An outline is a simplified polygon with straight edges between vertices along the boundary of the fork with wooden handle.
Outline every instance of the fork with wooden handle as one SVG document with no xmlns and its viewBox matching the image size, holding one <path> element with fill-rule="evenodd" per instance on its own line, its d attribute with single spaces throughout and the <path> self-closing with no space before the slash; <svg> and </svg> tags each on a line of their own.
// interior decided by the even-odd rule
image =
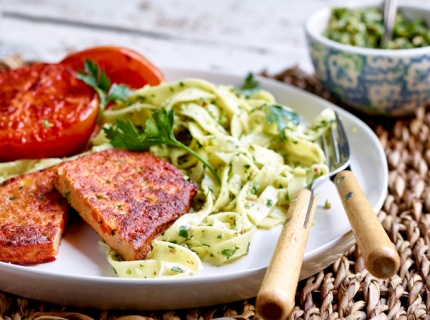
<svg viewBox="0 0 430 320">
<path fill-rule="evenodd" d="M 334 183 L 337 189 L 357 242 L 359 248 L 363 257 L 366 269 L 374 276 L 382 279 L 391 277 L 397 272 L 400 266 L 400 258 L 394 245 L 388 237 L 386 232 L 383 228 L 374 211 L 361 188 L 356 178 L 351 171 L 346 170 L 337 174 L 334 179 Z"/>
<path fill-rule="evenodd" d="M 316 204 L 316 200 L 310 191 L 305 189 L 298 192 L 289 209 L 287 220 L 283 227 L 274 252 L 257 296 L 256 305 L 257 314 L 267 320 L 275 320 L 286 319 L 294 306 L 296 289 L 298 284 L 305 248 L 311 227 Z M 363 256 L 366 269 L 375 276 L 381 278 L 388 278 L 396 273 L 400 265 L 400 260 L 397 252 L 393 244 L 388 237 L 354 175 L 346 169 L 335 176 L 334 181 L 357 242 Z"/>
<path fill-rule="evenodd" d="M 256 302 L 257 314 L 267 320 L 285 319 L 293 308 L 295 300 L 295 294 L 299 279 L 302 264 L 303 256 L 313 219 L 316 203 L 314 197 L 308 189 L 299 190 L 289 207 L 286 221 L 283 227 L 269 265 L 258 294 Z"/>
<path fill-rule="evenodd" d="M 396 249 L 380 223 L 373 209 L 359 185 L 354 175 L 348 170 L 350 159 L 349 145 L 344 128 L 337 113 L 335 113 L 337 125 L 328 131 L 329 139 L 322 137 L 322 146 L 326 155 L 330 173 L 318 178 L 311 185 L 311 191 L 305 190 L 298 191 L 296 203 L 292 204 L 288 212 L 290 221 L 284 225 L 276 247 L 257 296 L 256 306 L 258 314 L 267 320 L 285 319 L 292 309 L 294 304 L 295 294 L 302 264 L 304 251 L 309 233 L 315 207 L 313 192 L 317 184 L 322 183 L 330 177 L 334 181 L 358 244 L 364 259 L 365 266 L 370 273 L 379 278 L 388 278 L 396 273 L 400 265 L 400 259 Z M 327 143 L 328 139 L 332 143 Z"/>
</svg>

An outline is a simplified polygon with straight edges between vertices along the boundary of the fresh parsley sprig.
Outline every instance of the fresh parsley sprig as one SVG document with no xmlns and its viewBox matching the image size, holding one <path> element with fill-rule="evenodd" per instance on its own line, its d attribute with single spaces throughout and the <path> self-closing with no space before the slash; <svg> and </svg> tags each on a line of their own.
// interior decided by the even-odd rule
<svg viewBox="0 0 430 320">
<path fill-rule="evenodd" d="M 248 73 L 248 74 L 244 81 L 243 85 L 239 88 L 236 89 L 236 94 L 242 94 L 246 97 L 244 98 L 249 98 L 252 94 L 258 91 L 259 82 L 254 79 L 254 75 L 252 73 Z"/>
<path fill-rule="evenodd" d="M 285 129 L 291 128 L 286 119 L 295 125 L 299 124 L 301 120 L 301 116 L 295 112 L 286 109 L 280 105 L 270 104 L 272 105 L 267 105 L 268 109 L 268 112 L 266 116 L 266 119 L 269 124 L 276 123 L 282 142 L 286 139 L 285 133 Z"/>
<path fill-rule="evenodd" d="M 301 120 L 301 116 L 294 112 L 286 109 L 280 105 L 272 104 L 268 105 L 266 104 L 261 107 L 267 107 L 268 111 L 266 116 L 266 120 L 269 124 L 276 123 L 282 141 L 285 141 L 286 138 L 284 129 L 290 128 L 290 126 L 287 121 L 287 120 L 295 125 L 299 124 Z M 236 89 L 236 94 L 243 94 L 245 98 L 249 98 L 253 94 L 259 90 L 259 82 L 254 79 L 254 75 L 252 73 L 248 73 L 247 77 L 246 77 L 242 86 Z"/>
<path fill-rule="evenodd" d="M 100 70 L 98 64 L 86 58 L 84 65 L 85 72 L 81 70 L 78 70 L 77 78 L 84 82 L 90 86 L 96 91 L 99 96 L 100 100 L 100 110 L 97 121 L 99 122 L 108 103 L 112 101 L 119 100 L 128 103 L 127 97 L 130 93 L 130 88 L 123 84 L 111 84 L 111 82 L 107 76 L 104 70 Z"/>
<path fill-rule="evenodd" d="M 163 144 L 177 147 L 186 151 L 195 157 L 205 165 L 215 177 L 218 183 L 220 183 L 220 179 L 214 168 L 206 160 L 201 157 L 193 150 L 176 139 L 173 132 L 174 120 L 174 110 L 169 110 L 161 109 L 152 111 L 152 118 L 148 118 L 143 129 L 139 131 L 132 123 L 130 120 L 116 119 L 117 125 L 110 127 L 103 127 L 104 131 L 107 137 L 115 148 L 119 148 L 137 151 L 147 151 L 151 146 Z"/>
</svg>

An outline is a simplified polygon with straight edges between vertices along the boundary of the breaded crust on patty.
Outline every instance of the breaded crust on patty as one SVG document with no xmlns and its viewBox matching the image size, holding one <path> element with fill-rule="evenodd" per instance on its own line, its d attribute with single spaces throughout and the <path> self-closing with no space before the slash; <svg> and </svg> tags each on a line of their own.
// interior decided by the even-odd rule
<svg viewBox="0 0 430 320">
<path fill-rule="evenodd" d="M 190 202 L 197 190 L 197 184 L 183 180 L 183 174 L 176 168 L 166 161 L 146 152 L 136 152 L 117 149 L 112 149 L 83 156 L 73 161 L 62 163 L 56 167 L 57 174 L 54 182 L 55 186 L 68 200 L 71 205 L 81 216 L 103 239 L 108 245 L 126 260 L 139 260 L 144 258 L 150 250 L 152 241 L 190 208 Z"/>
<path fill-rule="evenodd" d="M 54 187 L 53 182 L 54 174 L 51 170 L 47 169 L 8 180 L 0 185 L 0 261 L 23 265 L 43 263 L 55 260 L 67 219 L 67 202 Z"/>
</svg>

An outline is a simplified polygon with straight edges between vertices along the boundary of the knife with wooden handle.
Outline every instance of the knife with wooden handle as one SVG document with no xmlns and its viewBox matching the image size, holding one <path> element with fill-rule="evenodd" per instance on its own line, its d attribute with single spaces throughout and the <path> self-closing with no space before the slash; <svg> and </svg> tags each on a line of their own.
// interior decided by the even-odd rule
<svg viewBox="0 0 430 320">
<path fill-rule="evenodd" d="M 311 227 L 316 204 L 314 197 L 309 190 L 305 189 L 299 191 L 291 202 L 286 221 L 283 227 L 273 254 L 261 286 L 257 296 L 256 305 L 256 310 L 257 314 L 267 320 L 272 320 L 285 319 L 294 307 L 295 295 L 301 270 L 304 252 Z"/>
<path fill-rule="evenodd" d="M 361 188 L 356 178 L 351 171 L 346 170 L 339 173 L 335 176 L 334 182 L 339 194 L 353 231 L 359 248 L 363 256 L 365 267 L 373 276 L 384 279 L 388 278 L 396 274 L 400 266 L 400 258 L 394 245 L 383 228 L 374 211 Z"/>
</svg>

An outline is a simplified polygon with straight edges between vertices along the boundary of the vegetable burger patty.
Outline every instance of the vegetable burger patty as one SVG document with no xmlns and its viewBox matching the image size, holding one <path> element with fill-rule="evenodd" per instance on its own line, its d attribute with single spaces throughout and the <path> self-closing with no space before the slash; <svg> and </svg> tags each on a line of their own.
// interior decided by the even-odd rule
<svg viewBox="0 0 430 320">
<path fill-rule="evenodd" d="M 170 163 L 147 152 L 138 152 L 115 149 L 108 150 L 83 156 L 73 161 L 65 162 L 56 167 L 57 176 L 54 180 L 54 185 L 88 224 L 99 234 L 108 245 L 126 260 L 140 260 L 144 258 L 151 248 L 151 242 L 181 216 L 189 211 L 191 200 L 197 192 L 197 187 L 196 183 L 185 180 L 183 174 Z"/>
</svg>

